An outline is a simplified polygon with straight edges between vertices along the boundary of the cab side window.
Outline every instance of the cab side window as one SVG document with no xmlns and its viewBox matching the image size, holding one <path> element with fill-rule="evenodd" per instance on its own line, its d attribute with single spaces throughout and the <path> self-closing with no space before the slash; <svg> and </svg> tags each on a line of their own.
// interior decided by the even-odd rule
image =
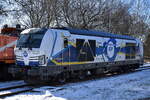
<svg viewBox="0 0 150 100">
<path fill-rule="evenodd" d="M 68 39 L 66 38 L 64 38 L 64 48 L 67 48 L 68 46 Z"/>
</svg>

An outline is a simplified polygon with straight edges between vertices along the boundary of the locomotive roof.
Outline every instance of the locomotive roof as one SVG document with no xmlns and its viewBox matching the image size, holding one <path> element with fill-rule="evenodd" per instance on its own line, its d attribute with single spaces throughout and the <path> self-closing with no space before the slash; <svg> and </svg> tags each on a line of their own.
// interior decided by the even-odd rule
<svg viewBox="0 0 150 100">
<path fill-rule="evenodd" d="M 117 38 L 122 39 L 135 40 L 135 38 L 131 36 L 123 35 L 109 33 L 100 31 L 90 30 L 83 30 L 79 29 L 65 28 L 55 28 L 57 29 L 61 29 L 68 30 L 71 34 L 82 35 L 95 36 L 104 37 Z"/>
</svg>

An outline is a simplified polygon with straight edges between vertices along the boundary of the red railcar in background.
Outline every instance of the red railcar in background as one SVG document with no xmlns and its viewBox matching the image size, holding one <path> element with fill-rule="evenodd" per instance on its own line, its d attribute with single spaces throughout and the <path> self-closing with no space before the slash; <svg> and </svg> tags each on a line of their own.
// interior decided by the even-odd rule
<svg viewBox="0 0 150 100">
<path fill-rule="evenodd" d="M 15 59 L 14 52 L 14 48 L 16 44 L 17 40 L 19 36 L 19 35 L 23 29 L 21 29 L 20 25 L 16 25 L 16 28 L 12 27 L 9 27 L 5 26 L 5 27 L 1 29 L 0 38 L 0 80 L 7 80 L 11 78 L 11 76 L 8 72 L 8 68 L 15 65 Z"/>
</svg>

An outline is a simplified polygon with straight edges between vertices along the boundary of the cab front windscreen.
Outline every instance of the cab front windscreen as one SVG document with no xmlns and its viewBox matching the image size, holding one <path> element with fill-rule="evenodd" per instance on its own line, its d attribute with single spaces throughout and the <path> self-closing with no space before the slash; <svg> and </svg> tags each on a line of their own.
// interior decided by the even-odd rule
<svg viewBox="0 0 150 100">
<path fill-rule="evenodd" d="M 36 31 L 30 31 L 34 33 L 32 33 L 28 32 L 30 33 L 20 35 L 20 37 L 18 41 L 17 40 L 17 44 L 16 47 L 21 48 L 40 48 L 41 43 L 46 31 L 48 30 L 45 29 L 40 29 Z"/>
</svg>

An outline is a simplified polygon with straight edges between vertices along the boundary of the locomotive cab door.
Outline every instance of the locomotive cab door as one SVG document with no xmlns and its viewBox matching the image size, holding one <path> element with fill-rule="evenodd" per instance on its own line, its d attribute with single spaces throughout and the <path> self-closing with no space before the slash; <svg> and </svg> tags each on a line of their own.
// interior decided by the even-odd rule
<svg viewBox="0 0 150 100">
<path fill-rule="evenodd" d="M 63 45 L 64 49 L 62 55 L 62 59 L 63 59 L 62 63 L 67 63 L 65 62 L 69 63 L 70 61 L 70 51 L 68 43 L 68 38 L 66 37 L 64 37 L 64 44 L 63 42 L 64 47 Z"/>
</svg>

